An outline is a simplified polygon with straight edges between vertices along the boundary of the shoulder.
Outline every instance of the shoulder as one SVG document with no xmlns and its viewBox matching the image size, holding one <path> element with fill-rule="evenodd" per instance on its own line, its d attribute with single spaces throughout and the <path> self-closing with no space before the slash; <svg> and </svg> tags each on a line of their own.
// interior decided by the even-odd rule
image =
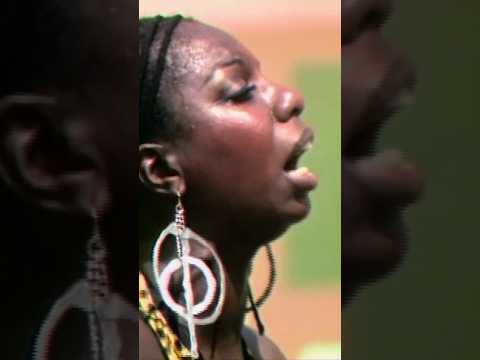
<svg viewBox="0 0 480 360">
<path fill-rule="evenodd" d="M 279 348 L 271 339 L 266 336 L 262 336 L 250 328 L 245 325 L 242 330 L 242 335 L 249 349 L 254 357 L 264 360 L 286 360 L 286 358 Z"/>
</svg>

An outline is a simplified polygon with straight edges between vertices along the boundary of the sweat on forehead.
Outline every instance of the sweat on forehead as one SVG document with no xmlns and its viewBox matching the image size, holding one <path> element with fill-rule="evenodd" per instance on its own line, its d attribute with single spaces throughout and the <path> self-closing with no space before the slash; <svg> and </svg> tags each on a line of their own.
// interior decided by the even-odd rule
<svg viewBox="0 0 480 360">
<path fill-rule="evenodd" d="M 249 53 L 237 40 L 228 34 L 220 30 L 196 21 L 189 20 L 181 23 L 176 31 L 169 50 L 167 54 L 166 71 L 177 80 L 187 75 L 191 75 L 203 77 L 209 73 L 218 61 L 227 60 L 235 56 L 243 56 Z"/>
</svg>

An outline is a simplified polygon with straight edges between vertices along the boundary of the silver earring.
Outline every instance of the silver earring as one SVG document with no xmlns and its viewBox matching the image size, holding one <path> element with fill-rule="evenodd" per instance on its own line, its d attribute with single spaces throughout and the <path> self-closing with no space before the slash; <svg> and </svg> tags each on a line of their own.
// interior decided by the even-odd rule
<svg viewBox="0 0 480 360">
<path fill-rule="evenodd" d="M 152 258 L 154 278 L 163 302 L 182 319 L 187 322 L 190 339 L 190 350 L 194 359 L 199 357 L 195 328 L 195 325 L 207 325 L 215 322 L 221 313 L 225 299 L 225 274 L 219 256 L 206 240 L 185 226 L 185 212 L 181 200 L 182 195 L 178 194 L 178 202 L 175 210 L 175 219 L 160 235 L 155 244 Z M 219 271 L 218 297 L 216 297 L 217 282 L 210 268 L 201 260 L 190 255 L 190 240 L 194 241 L 210 250 L 217 264 Z M 207 288 L 204 298 L 199 303 L 195 304 L 190 276 L 190 266 L 196 266 L 205 278 Z M 160 254 L 162 245 L 169 236 L 174 236 L 176 241 L 177 257 L 169 262 L 160 273 Z M 170 291 L 170 284 L 174 273 L 181 269 L 183 276 L 182 284 L 186 307 L 175 302 Z M 200 317 L 214 302 L 215 297 L 218 298 L 211 314 L 205 317 Z"/>
<path fill-rule="evenodd" d="M 91 300 L 91 306 L 88 312 L 88 320 L 92 355 L 95 360 L 100 359 L 100 337 L 98 313 L 100 307 L 109 294 L 109 285 L 106 262 L 107 250 L 100 236 L 98 225 L 98 219 L 95 213 L 94 217 L 95 227 L 94 234 L 89 241 L 87 245 L 87 252 L 88 258 L 87 262 L 86 279 L 89 289 Z"/>
<path fill-rule="evenodd" d="M 107 251 L 100 235 L 97 213 L 93 217 L 94 223 L 93 236 L 88 240 L 86 249 L 87 257 L 86 270 L 84 278 L 80 279 L 69 288 L 54 304 L 51 308 L 39 331 L 35 341 L 33 360 L 49 360 L 50 348 L 54 333 L 67 311 L 74 309 L 78 309 L 86 313 L 88 317 L 90 348 L 91 358 L 95 360 L 106 359 L 116 359 L 120 357 L 120 349 L 118 344 L 119 332 L 112 320 L 116 318 L 124 318 L 132 321 L 136 321 L 129 306 L 120 295 L 110 292 L 107 269 Z"/>
</svg>

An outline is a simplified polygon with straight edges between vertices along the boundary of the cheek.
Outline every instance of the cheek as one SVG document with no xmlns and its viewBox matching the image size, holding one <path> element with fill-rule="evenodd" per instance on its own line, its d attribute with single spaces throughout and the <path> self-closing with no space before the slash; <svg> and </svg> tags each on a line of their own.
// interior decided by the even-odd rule
<svg viewBox="0 0 480 360">
<path fill-rule="evenodd" d="M 275 150 L 273 124 L 266 112 L 259 110 L 255 111 L 217 110 L 213 109 L 208 117 L 209 121 L 195 127 L 188 158 L 190 164 L 192 177 L 196 177 L 200 174 L 210 180 L 210 186 L 215 186 L 217 191 L 224 191 L 239 193 L 257 193 L 261 191 L 265 191 L 265 187 L 271 184 L 272 178 L 277 175 L 278 162 L 275 158 Z"/>
</svg>

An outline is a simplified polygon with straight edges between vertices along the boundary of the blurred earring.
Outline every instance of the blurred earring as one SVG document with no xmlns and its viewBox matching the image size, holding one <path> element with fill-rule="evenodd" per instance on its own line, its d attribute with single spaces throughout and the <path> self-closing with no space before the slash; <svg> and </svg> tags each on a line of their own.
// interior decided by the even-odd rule
<svg viewBox="0 0 480 360">
<path fill-rule="evenodd" d="M 98 313 L 99 309 L 109 294 L 109 283 L 106 264 L 107 252 L 106 248 L 101 238 L 98 223 L 98 219 L 97 214 L 94 214 L 94 232 L 92 237 L 87 244 L 87 257 L 88 255 L 86 278 L 89 289 L 91 306 L 88 312 L 88 321 L 90 334 L 91 348 L 92 354 L 94 359 L 100 359 L 100 346 L 101 346 Z"/>
<path fill-rule="evenodd" d="M 185 220 L 185 211 L 181 201 L 181 194 L 177 194 L 178 200 L 175 210 L 175 220 L 160 235 L 154 247 L 152 263 L 155 281 L 163 302 L 182 319 L 187 322 L 190 339 L 190 350 L 194 358 L 199 358 L 195 327 L 195 325 L 207 325 L 215 322 L 221 313 L 225 299 L 225 274 L 219 256 L 213 248 L 207 241 L 186 227 Z M 218 296 L 216 296 L 217 282 L 210 268 L 201 260 L 190 255 L 190 239 L 207 248 L 213 254 L 219 273 Z M 206 292 L 203 299 L 195 305 L 190 273 L 190 266 L 195 266 L 203 276 L 206 283 Z M 175 237 L 176 243 L 177 257 L 169 262 L 160 273 L 160 253 L 163 242 L 171 235 Z M 181 269 L 183 276 L 182 286 L 186 306 L 182 306 L 175 301 L 170 291 L 170 284 L 174 273 Z M 198 317 L 203 313 L 214 303 L 215 297 L 217 300 L 211 314 L 205 317 Z"/>
<path fill-rule="evenodd" d="M 55 331 L 63 317 L 70 309 L 78 309 L 87 313 L 89 330 L 91 358 L 97 360 L 111 358 L 101 355 L 101 349 L 103 345 L 100 328 L 99 313 L 104 310 L 102 306 L 106 301 L 109 294 L 108 280 L 106 264 L 106 248 L 101 238 L 99 230 L 97 214 L 93 215 L 94 224 L 93 233 L 87 244 L 87 260 L 85 277 L 79 280 L 55 302 L 48 315 L 44 321 L 36 338 L 34 349 L 34 360 L 48 360 L 50 356 L 51 341 Z"/>
<path fill-rule="evenodd" d="M 276 265 L 274 257 L 273 251 L 270 244 L 265 246 L 265 247 L 269 263 L 269 280 L 266 288 L 260 297 L 255 301 L 249 284 L 248 289 L 248 295 L 250 306 L 245 309 L 245 312 L 253 311 L 254 316 L 257 326 L 260 335 L 264 335 L 265 331 L 265 327 L 260 317 L 259 313 L 258 308 L 262 306 L 270 296 L 276 281 Z"/>
</svg>

